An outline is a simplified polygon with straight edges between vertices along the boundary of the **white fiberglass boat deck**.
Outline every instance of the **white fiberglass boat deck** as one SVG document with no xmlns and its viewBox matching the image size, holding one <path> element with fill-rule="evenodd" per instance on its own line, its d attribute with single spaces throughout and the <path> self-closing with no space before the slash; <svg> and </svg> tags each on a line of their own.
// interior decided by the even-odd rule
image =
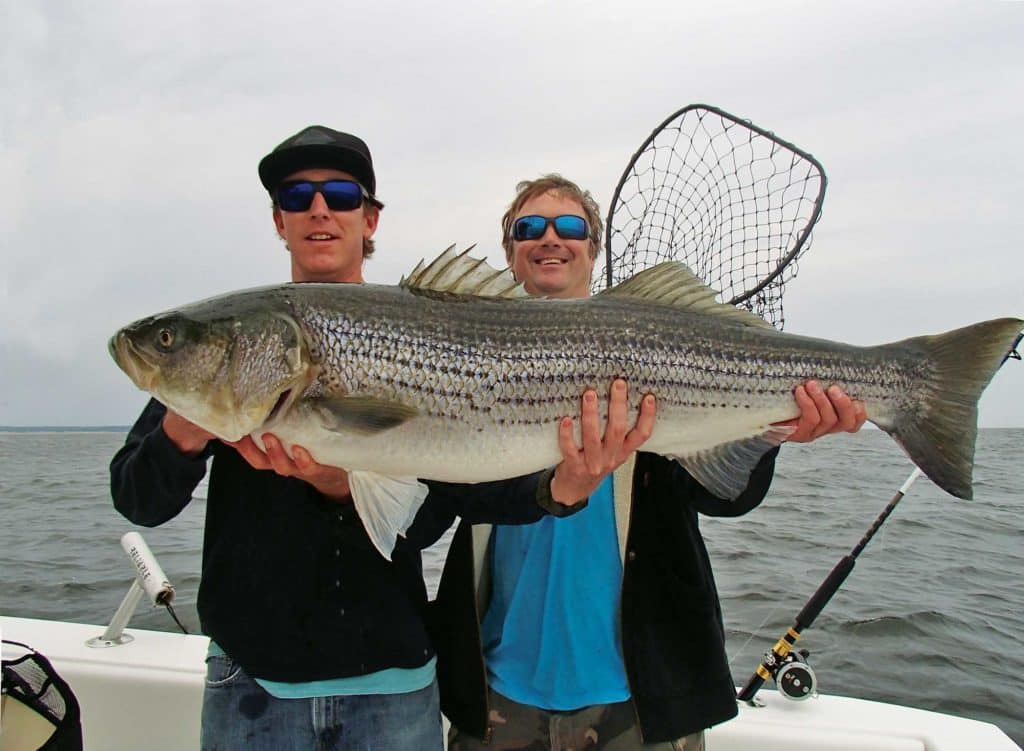
<svg viewBox="0 0 1024 751">
<path fill-rule="evenodd" d="M 44 654 L 73 689 L 81 706 L 85 748 L 112 751 L 123 749 L 198 749 L 200 708 L 204 681 L 206 637 L 131 629 L 132 642 L 110 648 L 90 648 L 85 642 L 103 633 L 103 626 L 6 617 L 0 617 L 3 638 L 23 642 Z M 993 724 L 894 705 L 826 695 L 799 702 L 787 701 L 771 690 L 758 695 L 766 704 L 762 707 L 741 706 L 739 718 L 713 729 L 708 736 L 711 751 L 854 751 L 940 751 L 969 749 L 981 751 L 1020 751 L 1020 747 Z M 0 736 L 0 749 L 11 739 Z"/>
</svg>

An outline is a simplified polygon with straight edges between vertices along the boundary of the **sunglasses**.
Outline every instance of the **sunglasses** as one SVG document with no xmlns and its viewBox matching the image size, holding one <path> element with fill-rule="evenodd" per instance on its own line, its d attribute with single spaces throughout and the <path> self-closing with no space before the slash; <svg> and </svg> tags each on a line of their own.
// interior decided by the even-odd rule
<svg viewBox="0 0 1024 751">
<path fill-rule="evenodd" d="M 357 182 L 343 179 L 333 179 L 324 181 L 297 180 L 280 183 L 275 192 L 277 203 L 281 210 L 288 212 L 303 212 L 309 209 L 317 191 L 322 195 L 329 209 L 333 211 L 351 211 L 361 206 L 364 200 L 372 200 L 366 190 Z"/>
<path fill-rule="evenodd" d="M 562 215 L 551 218 L 537 215 L 526 215 L 515 220 L 512 227 L 512 236 L 514 241 L 533 240 L 541 238 L 545 233 L 549 225 L 553 225 L 556 233 L 561 239 L 572 240 L 586 240 L 589 233 L 587 222 L 583 217 L 576 215 Z"/>
</svg>

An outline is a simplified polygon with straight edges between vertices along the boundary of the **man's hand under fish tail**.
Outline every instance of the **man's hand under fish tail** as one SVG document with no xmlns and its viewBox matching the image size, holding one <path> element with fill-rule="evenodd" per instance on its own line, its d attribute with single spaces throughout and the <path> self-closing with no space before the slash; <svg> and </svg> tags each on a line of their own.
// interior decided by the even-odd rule
<svg viewBox="0 0 1024 751">
<path fill-rule="evenodd" d="M 833 385 L 826 390 L 814 379 L 794 389 L 794 397 L 801 410 L 800 417 L 778 424 L 784 426 L 792 426 L 796 429 L 785 441 L 803 443 L 810 442 L 824 435 L 841 432 L 855 433 L 860 430 L 866 420 L 866 409 L 861 401 L 851 399 L 839 386 Z"/>
<path fill-rule="evenodd" d="M 582 397 L 581 428 L 582 447 L 575 442 L 572 418 L 564 417 L 559 426 L 559 445 L 564 459 L 556 468 L 551 483 L 551 498 L 562 504 L 574 504 L 593 493 L 607 475 L 618 467 L 652 435 L 656 412 L 655 397 L 649 394 L 643 398 L 635 425 L 629 430 L 628 390 L 625 380 L 618 379 L 612 385 L 609 400 L 609 411 L 607 424 L 602 436 L 599 412 L 599 401 L 594 390 L 587 390 Z"/>
<path fill-rule="evenodd" d="M 351 498 L 348 473 L 346 470 L 317 463 L 306 449 L 300 446 L 293 446 L 291 458 L 286 452 L 282 444 L 273 434 L 268 433 L 261 436 L 265 447 L 265 451 L 260 450 L 250 436 L 244 436 L 241 440 L 227 444 L 234 447 L 250 465 L 259 470 L 273 470 L 278 474 L 297 478 L 310 484 L 320 493 L 335 500 L 342 500 Z"/>
</svg>

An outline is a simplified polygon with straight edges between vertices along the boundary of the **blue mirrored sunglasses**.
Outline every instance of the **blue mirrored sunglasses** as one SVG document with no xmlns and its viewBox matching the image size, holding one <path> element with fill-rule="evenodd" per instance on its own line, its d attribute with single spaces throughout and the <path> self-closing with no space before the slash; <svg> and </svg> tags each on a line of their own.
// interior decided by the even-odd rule
<svg viewBox="0 0 1024 751">
<path fill-rule="evenodd" d="M 559 238 L 570 240 L 582 240 L 587 239 L 589 233 L 587 223 L 583 217 L 576 215 L 561 215 L 551 218 L 538 215 L 527 215 L 516 219 L 513 224 L 512 231 L 512 236 L 515 241 L 534 240 L 541 238 L 549 225 L 553 225 Z"/>
<path fill-rule="evenodd" d="M 360 184 L 354 181 L 342 179 L 334 179 L 323 181 L 298 180 L 282 182 L 275 191 L 278 206 L 285 212 L 300 212 L 309 210 L 316 192 L 321 193 L 329 209 L 333 211 L 351 211 L 362 205 L 363 200 L 370 200 L 370 196 Z"/>
</svg>

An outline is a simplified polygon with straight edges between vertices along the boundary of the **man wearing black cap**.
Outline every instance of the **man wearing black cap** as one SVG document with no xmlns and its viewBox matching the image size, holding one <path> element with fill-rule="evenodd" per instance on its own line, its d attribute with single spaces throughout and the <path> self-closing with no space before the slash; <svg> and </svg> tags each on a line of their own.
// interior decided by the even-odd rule
<svg viewBox="0 0 1024 751">
<path fill-rule="evenodd" d="M 362 261 L 373 254 L 373 237 L 383 205 L 375 196 L 376 182 L 371 155 L 365 143 L 357 137 L 320 126 L 310 126 L 282 143 L 259 163 L 260 180 L 273 199 L 275 225 L 292 256 L 292 281 L 362 282 Z"/>
<path fill-rule="evenodd" d="M 316 464 L 304 449 L 293 446 L 291 458 L 273 435 L 263 435 L 264 452 L 249 437 L 228 445 L 151 399 L 110 466 L 114 506 L 134 523 L 153 527 L 175 517 L 188 503 L 212 456 L 198 606 L 202 630 L 211 637 L 202 720 L 203 749 L 372 749 L 427 751 L 443 747 L 433 648 L 421 616 L 426 599 L 418 552 L 441 532 L 434 520 L 449 519 L 453 509 L 469 521 L 519 523 L 578 510 L 598 478 L 650 436 L 654 417 L 652 408 L 644 408 L 635 428 L 627 433 L 626 396 L 616 392 L 610 406 L 608 429 L 602 437 L 593 394 L 583 400 L 584 449 L 563 447 L 563 460 L 553 472 L 464 487 L 434 482 L 417 519 L 387 560 L 375 549 L 352 505 L 346 471 Z M 362 282 L 362 261 L 370 255 L 381 208 L 369 148 L 356 136 L 313 125 L 284 141 L 259 163 L 259 176 L 272 198 L 274 223 L 290 254 L 292 281 Z"/>
</svg>

